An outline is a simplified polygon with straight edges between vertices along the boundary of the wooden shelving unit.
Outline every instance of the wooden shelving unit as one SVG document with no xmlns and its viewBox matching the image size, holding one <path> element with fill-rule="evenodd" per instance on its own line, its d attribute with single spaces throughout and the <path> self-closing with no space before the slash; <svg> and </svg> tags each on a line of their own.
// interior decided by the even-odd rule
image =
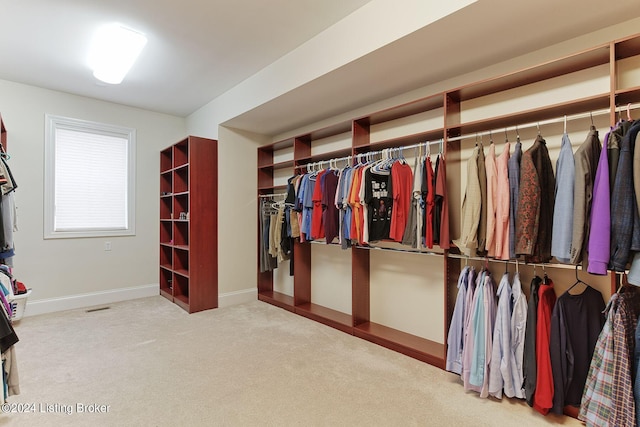
<svg viewBox="0 0 640 427">
<path fill-rule="evenodd" d="M 598 110 L 612 109 L 608 119 L 612 125 L 616 119 L 615 108 L 640 99 L 640 82 L 626 86 L 621 83 L 619 61 L 640 56 L 640 34 L 638 34 L 517 71 L 439 93 L 405 104 L 341 122 L 334 125 L 258 148 L 258 195 L 285 190 L 286 186 L 276 178 L 304 172 L 303 167 L 310 163 L 387 148 L 396 148 L 430 140 L 443 140 L 447 161 L 447 186 L 450 191 L 449 204 L 450 210 L 460 206 L 461 146 L 460 136 L 483 132 Z M 294 246 L 295 262 L 293 296 L 274 291 L 273 274 L 269 272 L 258 273 L 258 299 L 272 304 L 444 369 L 446 357 L 446 344 L 433 341 L 371 321 L 370 286 L 371 265 L 370 252 L 367 248 L 352 247 L 350 251 L 352 272 L 352 310 L 349 315 L 314 303 L 311 297 L 311 244 L 295 241 Z M 578 98 L 566 99 L 549 99 L 531 107 L 507 112 L 489 113 L 487 117 L 467 119 L 468 105 L 480 102 L 491 104 L 494 97 L 504 96 L 507 91 L 525 90 L 540 85 L 559 85 L 558 81 L 568 76 L 582 76 L 581 72 L 609 82 L 608 89 L 595 88 L 593 93 L 585 93 Z M 444 318 L 440 319 L 446 338 L 455 300 L 457 279 L 461 266 L 460 259 L 449 256 L 449 250 L 441 255 L 444 278 Z M 438 119 L 426 121 L 435 125 L 372 141 L 373 129 L 393 127 L 396 122 L 400 128 L 415 117 L 418 121 L 421 116 Z M 314 150 L 316 141 L 342 135 L 349 132 L 350 147 L 316 154 Z M 611 292 L 615 292 L 616 276 L 611 274 Z M 277 160 L 285 151 L 289 157 L 285 160 Z"/>
<path fill-rule="evenodd" d="M 189 136 L 183 140 L 161 151 L 160 160 L 160 294 L 190 313 L 218 307 L 217 228 L 217 141 L 193 136 Z"/>
</svg>

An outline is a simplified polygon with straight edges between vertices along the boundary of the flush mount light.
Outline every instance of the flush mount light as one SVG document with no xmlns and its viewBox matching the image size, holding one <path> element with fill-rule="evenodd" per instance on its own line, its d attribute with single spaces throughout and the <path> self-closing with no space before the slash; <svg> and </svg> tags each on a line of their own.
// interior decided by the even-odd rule
<svg viewBox="0 0 640 427">
<path fill-rule="evenodd" d="M 90 65 L 93 70 L 94 77 L 106 83 L 113 84 L 120 84 L 145 45 L 147 41 L 146 37 L 142 34 L 118 24 L 112 24 L 100 28 L 95 34 L 92 45 L 90 55 Z"/>
</svg>

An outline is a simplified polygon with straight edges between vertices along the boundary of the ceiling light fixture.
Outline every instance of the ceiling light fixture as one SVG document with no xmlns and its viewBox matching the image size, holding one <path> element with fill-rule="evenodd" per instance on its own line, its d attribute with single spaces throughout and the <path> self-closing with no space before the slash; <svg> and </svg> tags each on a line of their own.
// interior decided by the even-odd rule
<svg viewBox="0 0 640 427">
<path fill-rule="evenodd" d="M 147 42 L 146 36 L 138 32 L 124 27 L 118 24 L 112 24 L 100 28 L 95 34 L 90 54 L 90 65 L 93 70 L 94 77 L 106 83 L 113 84 L 120 84 Z"/>
</svg>

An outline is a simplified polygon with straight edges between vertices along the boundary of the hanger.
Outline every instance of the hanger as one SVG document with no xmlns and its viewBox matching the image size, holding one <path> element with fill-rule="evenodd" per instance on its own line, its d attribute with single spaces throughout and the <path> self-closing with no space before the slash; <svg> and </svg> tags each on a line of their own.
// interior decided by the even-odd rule
<svg viewBox="0 0 640 427">
<path fill-rule="evenodd" d="M 519 274 L 519 261 L 517 257 L 515 259 L 516 274 L 520 275 Z"/>
<path fill-rule="evenodd" d="M 537 135 L 540 136 L 541 136 L 541 134 L 539 122 L 536 124 L 537 128 Z"/>
<path fill-rule="evenodd" d="M 631 107 L 631 103 L 628 103 L 627 106 L 626 110 L 627 112 L 627 119 L 628 121 L 632 121 L 631 115 L 630 112 Z"/>
<path fill-rule="evenodd" d="M 517 136 L 516 142 L 521 142 L 520 139 L 519 131 L 518 129 L 518 125 L 515 126 L 516 132 L 516 138 Z"/>
<path fill-rule="evenodd" d="M 504 131 L 505 133 L 505 143 L 508 143 L 509 141 L 507 130 L 507 129 L 506 127 Z"/>
<path fill-rule="evenodd" d="M 564 134 L 568 133 L 567 132 L 567 115 L 564 115 Z"/>
<path fill-rule="evenodd" d="M 509 263 L 507 259 L 505 262 L 505 274 L 508 274 L 508 271 Z"/>
<path fill-rule="evenodd" d="M 576 279 L 575 283 L 566 290 L 565 293 L 567 293 L 577 285 L 579 284 L 583 284 L 588 287 L 589 287 L 589 285 L 580 279 L 578 275 L 578 265 L 576 265 L 575 268 L 575 275 Z"/>
</svg>

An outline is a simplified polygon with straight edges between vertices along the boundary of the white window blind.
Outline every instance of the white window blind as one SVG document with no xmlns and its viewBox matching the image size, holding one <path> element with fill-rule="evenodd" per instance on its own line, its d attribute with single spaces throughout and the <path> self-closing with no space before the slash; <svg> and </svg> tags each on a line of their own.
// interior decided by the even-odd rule
<svg viewBox="0 0 640 427">
<path fill-rule="evenodd" d="M 133 158 L 134 130 L 126 128 L 53 116 L 47 116 L 48 137 L 46 153 L 46 171 L 45 237 L 84 237 L 133 234 Z"/>
</svg>

